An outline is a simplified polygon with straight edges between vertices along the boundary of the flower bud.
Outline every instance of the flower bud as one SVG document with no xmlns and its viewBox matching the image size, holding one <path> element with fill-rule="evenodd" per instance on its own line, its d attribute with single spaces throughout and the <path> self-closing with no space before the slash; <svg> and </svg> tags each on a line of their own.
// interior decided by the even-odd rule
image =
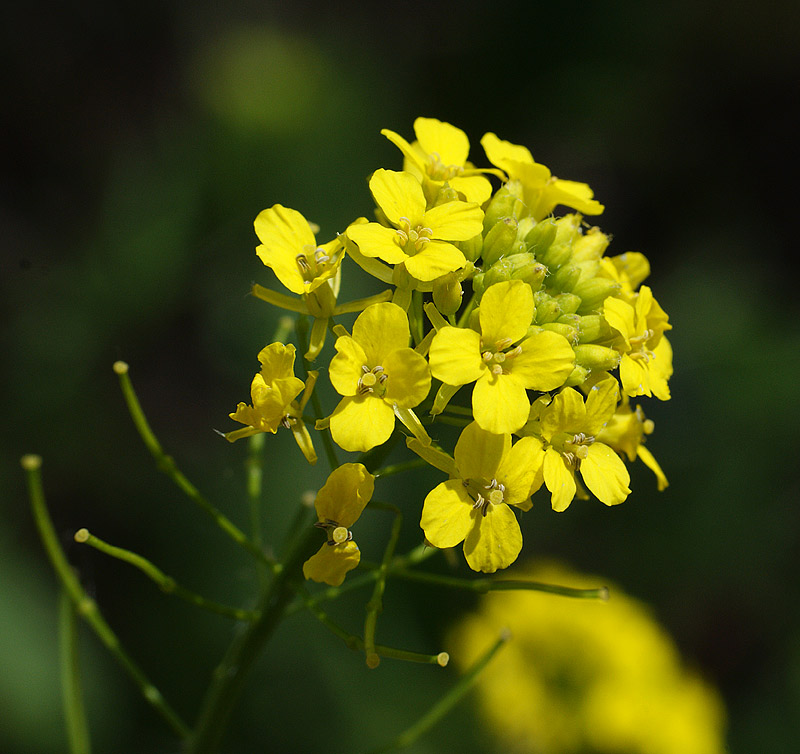
<svg viewBox="0 0 800 754">
<path fill-rule="evenodd" d="M 557 322 L 550 322 L 542 325 L 542 329 L 558 333 L 568 340 L 571 345 L 577 345 L 578 341 L 578 330 L 568 324 Z"/>
<path fill-rule="evenodd" d="M 621 358 L 619 353 L 611 348 L 594 344 L 581 344 L 574 347 L 576 359 L 576 363 L 590 370 L 610 371 L 617 367 Z"/>
<path fill-rule="evenodd" d="M 483 235 L 479 234 L 468 240 L 454 243 L 462 252 L 467 260 L 474 263 L 481 255 L 484 241 L 483 240 Z"/>
<path fill-rule="evenodd" d="M 613 280 L 608 278 L 596 277 L 581 281 L 575 285 L 572 291 L 576 296 L 579 296 L 582 302 L 576 311 L 582 314 L 587 314 L 599 310 L 603 302 L 608 296 L 616 294 L 621 288 L 620 284 Z"/>
<path fill-rule="evenodd" d="M 557 228 L 556 222 L 551 219 L 547 218 L 535 224 L 525 237 L 525 242 L 530 252 L 535 254 L 539 260 L 546 254 L 547 250 L 556 238 Z"/>
<path fill-rule="evenodd" d="M 534 291 L 539 290 L 546 274 L 546 268 L 537 262 L 533 254 L 527 253 L 520 253 L 499 259 L 485 274 L 485 286 L 512 279 L 518 279 L 530 284 Z"/>
<path fill-rule="evenodd" d="M 574 261 L 586 261 L 599 260 L 602 256 L 609 244 L 610 238 L 597 227 L 592 227 L 583 235 L 576 239 L 573 245 L 573 257 Z"/>
<path fill-rule="evenodd" d="M 485 265 L 489 267 L 503 257 L 510 254 L 517 237 L 518 222 L 514 216 L 501 218 L 488 232 L 483 243 L 482 257 Z"/>
<path fill-rule="evenodd" d="M 581 273 L 580 268 L 569 264 L 566 264 L 553 273 L 548 281 L 549 288 L 561 291 L 570 291 L 578 281 Z"/>
<path fill-rule="evenodd" d="M 590 373 L 590 370 L 580 365 L 577 364 L 565 382 L 564 386 L 569 387 L 575 387 L 584 383 Z"/>
<path fill-rule="evenodd" d="M 606 340 L 612 336 L 612 332 L 605 319 L 600 315 L 580 315 L 578 324 L 579 340 L 580 343 L 594 343 L 598 341 Z"/>
<path fill-rule="evenodd" d="M 546 250 L 537 254 L 537 258 L 552 270 L 556 270 L 570 261 L 573 251 L 573 243 L 579 237 L 580 221 L 580 215 L 567 215 L 554 222 L 556 226 L 556 233 L 555 237 Z"/>
<path fill-rule="evenodd" d="M 456 273 L 452 272 L 435 279 L 433 283 L 433 300 L 434 304 L 439 311 L 446 316 L 455 314 L 461 306 L 463 292 L 461 284 Z"/>
<path fill-rule="evenodd" d="M 557 301 L 545 293 L 543 296 L 536 301 L 536 308 L 534 322 L 540 325 L 550 322 L 554 322 L 561 314 L 561 311 Z"/>
<path fill-rule="evenodd" d="M 581 299 L 577 296 L 571 293 L 562 293 L 555 297 L 555 299 L 558 303 L 562 314 L 571 315 L 576 312 L 581 303 Z"/>
<path fill-rule="evenodd" d="M 479 272 L 472 277 L 472 284 L 473 292 L 478 301 L 480 300 L 486 288 L 485 273 Z"/>
<path fill-rule="evenodd" d="M 518 181 L 510 181 L 498 189 L 490 200 L 485 210 L 484 223 L 484 232 L 488 232 L 498 221 L 505 217 L 519 217 L 524 207 L 522 199 L 522 184 Z"/>
</svg>

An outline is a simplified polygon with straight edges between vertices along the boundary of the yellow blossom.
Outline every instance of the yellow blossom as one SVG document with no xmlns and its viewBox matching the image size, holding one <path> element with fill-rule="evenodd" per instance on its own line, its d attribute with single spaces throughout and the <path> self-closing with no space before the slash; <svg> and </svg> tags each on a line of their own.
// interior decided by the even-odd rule
<svg viewBox="0 0 800 754">
<path fill-rule="evenodd" d="M 463 267 L 467 263 L 463 253 L 451 242 L 471 239 L 482 232 L 483 212 L 477 204 L 459 201 L 451 201 L 428 210 L 422 188 L 418 180 L 410 173 L 378 169 L 370 180 L 370 188 L 377 204 L 393 227 L 389 228 L 378 223 L 354 223 L 346 231 L 347 235 L 359 248 L 361 254 L 368 257 L 377 257 L 390 264 L 404 264 L 409 276 L 421 281 L 431 281 L 440 276 Z"/>
<path fill-rule="evenodd" d="M 526 423 L 531 405 L 525 389 L 545 391 L 561 386 L 574 368 L 574 353 L 567 340 L 560 334 L 545 330 L 529 332 L 534 312 L 533 294 L 529 285 L 519 280 L 509 280 L 490 286 L 483 295 L 479 312 L 480 332 L 445 325 L 436 334 L 431 344 L 429 358 L 432 375 L 447 385 L 458 386 L 476 382 L 472 397 L 473 416 L 483 429 L 499 434 L 515 432 Z"/>
<path fill-rule="evenodd" d="M 414 121 L 414 129 L 417 140 L 410 144 L 400 135 L 388 129 L 384 129 L 380 132 L 404 153 L 404 169 L 416 177 L 422 184 L 429 202 L 433 204 L 435 199 L 445 184 L 464 196 L 465 200 L 481 205 L 490 198 L 492 190 L 491 183 L 480 173 L 485 172 L 474 168 L 467 160 L 469 152 L 469 139 L 461 129 L 436 119 L 419 117 Z"/>
<path fill-rule="evenodd" d="M 403 309 L 392 303 L 377 303 L 365 309 L 354 322 L 352 336 L 344 335 L 338 338 L 335 345 L 337 353 L 331 361 L 329 373 L 334 388 L 343 398 L 330 418 L 330 428 L 334 441 L 347 451 L 365 451 L 386 441 L 394 429 L 396 409 L 412 409 L 426 397 L 430 388 L 430 373 L 425 358 L 409 347 L 410 334 L 407 316 Z"/>
<path fill-rule="evenodd" d="M 585 403 L 580 393 L 572 388 L 563 388 L 548 405 L 538 404 L 540 445 L 544 451 L 541 468 L 544 482 L 551 493 L 552 509 L 562 512 L 570 505 L 577 491 L 575 473 L 579 471 L 588 489 L 608 506 L 623 502 L 630 492 L 628 471 L 621 459 L 608 445 L 598 441 L 597 437 L 614 415 L 619 393 L 616 379 L 602 379 L 591 388 Z"/>
<path fill-rule="evenodd" d="M 620 363 L 620 377 L 624 391 L 628 396 L 653 395 L 662 400 L 670 400 L 668 380 L 672 373 L 672 350 L 663 333 L 671 328 L 666 314 L 654 298 L 649 286 L 642 286 L 635 298 L 633 305 L 617 298 L 606 298 L 604 305 L 604 316 L 609 325 L 621 334 L 615 346 L 622 355 Z"/>
<path fill-rule="evenodd" d="M 472 570 L 490 573 L 508 566 L 515 561 L 522 547 L 520 527 L 510 506 L 516 506 L 526 510 L 530 508 L 530 497 L 539 447 L 533 438 L 523 438 L 512 446 L 510 434 L 494 434 L 484 431 L 474 421 L 464 429 L 455 447 L 455 476 L 432 490 L 425 499 L 421 520 L 421 525 L 427 541 L 439 548 L 454 547 L 463 541 L 465 558 Z"/>
<path fill-rule="evenodd" d="M 374 488 L 374 478 L 361 463 L 346 463 L 332 471 L 324 485 L 319 491 L 315 500 L 318 522 L 314 525 L 326 531 L 327 538 L 317 553 L 304 563 L 303 570 L 305 578 L 339 587 L 343 583 L 346 573 L 355 568 L 360 561 L 360 551 L 353 538 L 350 529 L 360 516 L 372 496 Z"/>
<path fill-rule="evenodd" d="M 623 396 L 623 401 L 617 408 L 615 414 L 597 436 L 598 441 L 607 445 L 619 453 L 624 453 L 631 462 L 638 458 L 655 474 L 659 491 L 666 489 L 668 481 L 660 466 L 653 455 L 644 445 L 645 437 L 653 432 L 654 424 L 652 420 L 646 418 L 641 407 L 637 405 L 633 410 L 628 396 Z"/>
<path fill-rule="evenodd" d="M 499 139 L 495 134 L 490 132 L 484 135 L 481 142 L 490 162 L 503 170 L 511 181 L 519 181 L 523 190 L 523 199 L 530 215 L 539 220 L 550 214 L 557 205 L 564 205 L 587 215 L 597 215 L 603 212 L 604 207 L 593 198 L 593 192 L 587 184 L 559 179 L 552 175 L 548 167 L 535 162 L 528 148 Z"/>
<path fill-rule="evenodd" d="M 718 692 L 683 663 L 674 642 L 653 617 L 650 609 L 611 583 L 609 602 L 566 599 L 532 591 L 497 591 L 481 596 L 476 613 L 460 617 L 450 633 L 448 646 L 455 661 L 464 669 L 471 667 L 486 650 L 501 629 L 510 628 L 512 638 L 480 675 L 475 687 L 477 705 L 491 734 L 497 738 L 497 751 L 548 754 L 718 754 L 725 752 L 725 708 Z M 609 583 L 604 578 L 576 573 L 563 566 L 543 565 L 514 569 L 514 578 L 578 588 L 590 588 Z"/>
<path fill-rule="evenodd" d="M 298 445 L 311 464 L 316 463 L 316 456 L 310 436 L 302 418 L 302 411 L 311 393 L 317 376 L 317 372 L 310 373 L 307 385 L 294 375 L 295 347 L 290 344 L 274 343 L 261 350 L 258 356 L 262 370 L 254 376 L 251 385 L 252 406 L 240 402 L 235 412 L 229 417 L 247 426 L 224 435 L 230 442 L 262 432 L 276 433 L 279 426 L 283 426 L 291 430 Z M 306 392 L 299 403 L 294 400 L 305 388 Z"/>
</svg>

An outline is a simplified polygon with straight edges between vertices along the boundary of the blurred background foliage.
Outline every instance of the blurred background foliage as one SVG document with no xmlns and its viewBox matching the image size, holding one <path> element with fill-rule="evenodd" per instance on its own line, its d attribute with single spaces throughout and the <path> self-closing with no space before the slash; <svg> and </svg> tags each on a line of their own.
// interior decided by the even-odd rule
<svg viewBox="0 0 800 754">
<path fill-rule="evenodd" d="M 410 137 L 415 116 L 437 117 L 464 128 L 476 148 L 485 130 L 526 146 L 559 176 L 588 182 L 607 209 L 599 224 L 614 237 L 609 253 L 640 250 L 652 260 L 651 287 L 672 319 L 676 369 L 670 403 L 644 402 L 657 427 L 649 445 L 672 482 L 662 495 L 642 465 L 633 468 L 633 495 L 618 509 L 580 501 L 556 516 L 541 497 L 524 519 L 525 555 L 554 557 L 610 579 L 652 607 L 690 665 L 721 690 L 728 710 L 730 751 L 786 752 L 797 744 L 800 700 L 800 509 L 790 441 L 800 418 L 793 380 L 800 370 L 797 283 L 789 258 L 797 125 L 791 114 L 800 94 L 796 2 L 506 3 L 307 3 L 123 0 L 115 3 L 15 4 L 4 12 L 2 35 L 3 99 L 0 191 L 3 437 L 0 458 L 0 749 L 10 753 L 64 751 L 56 642 L 56 586 L 30 518 L 18 457 L 40 452 L 48 501 L 70 557 L 132 654 L 185 716 L 192 719 L 206 680 L 230 635 L 231 624 L 166 598 L 130 568 L 69 543 L 81 525 L 114 544 L 140 551 L 185 585 L 221 601 L 247 603 L 255 585 L 249 562 L 155 470 L 128 419 L 110 364 L 124 357 L 156 433 L 185 471 L 232 519 L 246 523 L 242 473 L 246 445 L 229 446 L 210 430 L 233 428 L 226 414 L 247 397 L 258 350 L 270 340 L 278 314 L 246 294 L 252 281 L 269 284 L 270 276 L 254 255 L 253 218 L 276 201 L 299 210 L 321 226 L 323 241 L 372 208 L 365 179 L 377 166 L 400 168 L 399 152 L 378 133 L 385 126 Z M 457 671 L 386 662 L 375 672 L 302 613 L 287 621 L 259 665 L 232 726 L 228 751 L 364 751 L 405 729 L 454 681 Z M 86 634 L 88 704 L 97 751 L 174 751 L 174 743 L 122 673 Z M 449 627 L 474 605 L 470 597 L 390 582 L 379 638 L 423 651 L 438 652 Z M 298 478 L 283 469 L 302 462 L 289 436 L 270 437 L 267 529 L 278 533 L 299 493 L 321 484 L 321 468 Z M 414 750 L 488 752 L 494 741 L 465 703 Z M 414 512 L 437 477 L 425 475 L 384 495 Z M 363 597 L 331 608 L 344 621 L 361 622 Z M 351 267 L 354 296 L 378 290 Z M 403 547 L 419 538 L 409 512 Z M 369 521 L 377 542 L 387 521 Z"/>
</svg>

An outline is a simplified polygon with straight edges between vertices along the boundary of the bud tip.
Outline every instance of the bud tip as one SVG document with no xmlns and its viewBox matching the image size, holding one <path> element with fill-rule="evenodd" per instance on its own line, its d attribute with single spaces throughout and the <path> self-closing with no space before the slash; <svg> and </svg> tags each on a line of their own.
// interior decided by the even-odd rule
<svg viewBox="0 0 800 754">
<path fill-rule="evenodd" d="M 87 528 L 81 528 L 74 535 L 74 541 L 80 543 L 84 543 L 89 540 L 90 534 Z"/>
<path fill-rule="evenodd" d="M 119 360 L 113 363 L 113 368 L 114 372 L 119 375 L 122 375 L 127 373 L 129 369 L 129 365 L 123 361 Z"/>
<path fill-rule="evenodd" d="M 41 456 L 34 454 L 25 454 L 20 460 L 22 468 L 27 471 L 33 471 L 37 470 L 41 467 L 42 461 Z"/>
<path fill-rule="evenodd" d="M 447 652 L 440 652 L 437 656 L 437 664 L 442 667 L 446 667 L 448 665 L 450 657 Z"/>
</svg>

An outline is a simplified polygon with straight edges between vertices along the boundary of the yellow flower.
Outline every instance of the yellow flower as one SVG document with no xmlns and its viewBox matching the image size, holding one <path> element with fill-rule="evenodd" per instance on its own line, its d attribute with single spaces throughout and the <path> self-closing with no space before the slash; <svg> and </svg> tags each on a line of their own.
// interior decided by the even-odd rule
<svg viewBox="0 0 800 754">
<path fill-rule="evenodd" d="M 251 387 L 252 406 L 240 402 L 235 412 L 228 416 L 247 427 L 224 434 L 230 442 L 262 432 L 276 433 L 279 426 L 290 428 L 298 445 L 310 463 L 315 463 L 317 459 L 309 433 L 302 419 L 302 411 L 312 391 L 317 376 L 317 372 L 310 373 L 307 385 L 294 376 L 295 346 L 275 342 L 261 350 L 258 357 L 262 367 L 252 380 Z M 299 403 L 294 400 L 305 388 L 306 392 Z"/>
<path fill-rule="evenodd" d="M 378 169 L 370 179 L 370 188 L 377 204 L 393 227 L 389 228 L 378 223 L 354 223 L 346 231 L 347 236 L 358 245 L 361 254 L 368 257 L 377 257 L 390 264 L 404 264 L 410 276 L 421 281 L 430 281 L 446 273 L 459 269 L 467 263 L 464 254 L 450 241 L 467 241 L 482 232 L 483 212 L 477 204 L 459 201 L 451 201 L 427 210 L 422 187 L 415 177 L 409 173 Z"/>
<path fill-rule="evenodd" d="M 333 470 L 322 488 L 318 492 L 315 502 L 318 519 L 316 526 L 326 531 L 327 539 L 318 552 L 304 563 L 303 570 L 305 578 L 335 586 L 341 586 L 347 573 L 360 563 L 360 552 L 349 529 L 358 519 L 372 496 L 374 489 L 374 478 L 361 463 L 347 463 Z"/>
<path fill-rule="evenodd" d="M 527 206 L 529 212 L 537 221 L 550 214 L 557 205 L 563 205 L 588 215 L 597 215 L 603 213 L 604 207 L 593 198 L 593 192 L 587 184 L 559 179 L 552 175 L 548 167 L 535 162 L 530 152 L 526 147 L 512 144 L 499 138 L 491 132 L 484 135 L 481 142 L 490 162 L 503 170 L 508 176 L 509 180 L 521 182 L 523 190 L 523 199 Z"/>
<path fill-rule="evenodd" d="M 723 754 L 725 750 L 725 710 L 719 693 L 684 665 L 673 640 L 654 619 L 650 609 L 611 584 L 609 602 L 566 599 L 531 591 L 494 591 L 481 597 L 476 613 L 458 618 L 447 642 L 454 660 L 463 670 L 471 667 L 492 643 L 500 630 L 508 627 L 513 637 L 479 676 L 475 688 L 475 700 L 491 734 L 498 738 L 497 751 L 532 752 L 539 754 L 621 754 Z M 578 588 L 592 588 L 607 583 L 606 579 L 575 573 L 560 565 L 515 568 L 514 578 Z"/>
<path fill-rule="evenodd" d="M 417 140 L 410 145 L 401 135 L 385 128 L 380 132 L 404 153 L 404 169 L 415 176 L 422 184 L 428 198 L 432 203 L 445 183 L 465 197 L 466 201 L 481 205 L 491 197 L 492 188 L 490 182 L 480 173 L 485 172 L 474 168 L 467 160 L 469 152 L 469 139 L 461 129 L 436 119 L 419 117 L 414 121 L 414 129 Z"/>
<path fill-rule="evenodd" d="M 660 466 L 653 455 L 644 445 L 645 437 L 653 432 L 654 424 L 652 420 L 646 418 L 641 407 L 637 405 L 634 411 L 631 407 L 628 396 L 624 396 L 623 401 L 617 408 L 615 414 L 597 436 L 597 440 L 607 445 L 619 453 L 625 453 L 629 461 L 634 461 L 637 457 L 656 475 L 659 492 L 667 488 L 668 481 Z"/>
<path fill-rule="evenodd" d="M 465 558 L 471 569 L 489 573 L 508 566 L 515 561 L 522 547 L 521 531 L 510 504 L 526 510 L 530 508 L 531 487 L 534 479 L 537 453 L 541 452 L 534 438 L 523 438 L 512 446 L 510 434 L 494 434 L 484 431 L 474 421 L 464 429 L 455 447 L 455 467 L 457 476 L 439 485 L 426 496 L 420 523 L 427 541 L 439 548 L 454 547 L 463 541 Z"/>
<path fill-rule="evenodd" d="M 337 352 L 331 362 L 329 372 L 332 385 L 343 398 L 330 418 L 330 428 L 333 439 L 342 448 L 349 451 L 365 451 L 386 441 L 394 429 L 396 409 L 412 409 L 426 397 L 430 388 L 430 374 L 426 360 L 408 346 L 410 335 L 407 316 L 403 309 L 393 303 L 377 303 L 365 309 L 354 322 L 352 336 L 344 335 L 338 338 L 335 345 Z"/>
<path fill-rule="evenodd" d="M 624 392 L 630 396 L 653 395 L 662 400 L 670 400 L 668 380 L 672 373 L 672 348 L 663 335 L 664 331 L 671 329 L 667 315 L 655 300 L 649 287 L 641 286 L 633 305 L 617 298 L 607 298 L 604 305 L 604 316 L 609 325 L 620 333 L 621 337 L 616 345 L 622 356 L 620 364 L 620 376 Z"/>
<path fill-rule="evenodd" d="M 605 257 L 600 260 L 600 275 L 614 280 L 621 284 L 620 298 L 632 305 L 635 300 L 635 292 L 638 287 L 650 274 L 650 264 L 645 255 L 638 252 L 627 252 L 613 257 Z"/>
<path fill-rule="evenodd" d="M 544 452 L 542 469 L 544 482 L 551 493 L 552 509 L 562 512 L 569 506 L 577 491 L 575 472 L 579 471 L 587 487 L 606 505 L 622 503 L 629 493 L 629 473 L 619 456 L 607 445 L 597 440 L 597 436 L 614 415 L 619 393 L 616 379 L 602 379 L 591 388 L 585 403 L 580 393 L 572 388 L 565 388 L 558 393 L 550 404 L 541 409 L 539 426 Z"/>
<path fill-rule="evenodd" d="M 473 416 L 483 429 L 499 434 L 515 432 L 526 423 L 531 405 L 525 389 L 545 391 L 561 386 L 574 368 L 574 353 L 567 340 L 560 334 L 544 330 L 528 332 L 534 312 L 533 294 L 530 286 L 519 280 L 509 280 L 490 286 L 483 295 L 479 312 L 480 334 L 473 330 L 446 326 L 438 330 L 431 344 L 429 358 L 432 375 L 447 385 L 458 386 L 476 382 L 472 397 Z"/>
</svg>

